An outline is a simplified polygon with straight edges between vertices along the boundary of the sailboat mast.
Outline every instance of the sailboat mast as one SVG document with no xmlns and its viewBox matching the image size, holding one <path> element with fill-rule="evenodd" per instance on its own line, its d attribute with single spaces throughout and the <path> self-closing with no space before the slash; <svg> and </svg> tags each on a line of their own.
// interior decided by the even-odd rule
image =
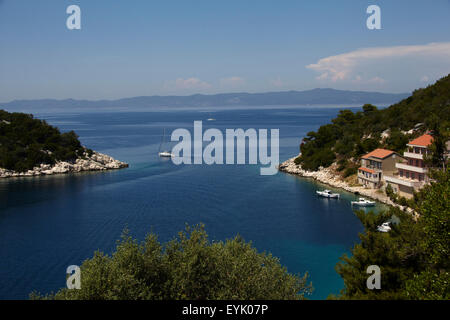
<svg viewBox="0 0 450 320">
<path fill-rule="evenodd" d="M 160 144 L 159 148 L 159 152 L 161 152 L 161 149 L 164 142 L 165 134 L 165 128 L 163 128 L 163 134 Z"/>
</svg>

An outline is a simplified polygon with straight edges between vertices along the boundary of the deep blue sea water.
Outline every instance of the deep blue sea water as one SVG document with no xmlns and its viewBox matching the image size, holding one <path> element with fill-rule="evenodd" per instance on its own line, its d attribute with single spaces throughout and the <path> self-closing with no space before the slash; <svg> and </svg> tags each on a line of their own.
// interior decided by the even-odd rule
<svg viewBox="0 0 450 320">
<path fill-rule="evenodd" d="M 259 176 L 259 165 L 177 165 L 157 157 L 163 127 L 169 133 L 176 128 L 192 129 L 194 120 L 203 120 L 203 128 L 214 127 L 224 131 L 228 128 L 280 128 L 280 162 L 298 154 L 300 141 L 307 133 L 330 121 L 338 112 L 339 108 L 327 107 L 266 108 L 180 109 L 175 110 L 163 109 L 150 112 L 116 112 L 38 113 L 37 117 L 43 119 L 65 131 L 75 130 L 85 146 L 110 155 L 131 165 L 126 169 L 107 172 L 0 180 L 0 299 L 25 299 L 34 290 L 45 294 L 65 286 L 65 272 L 68 265 L 79 265 L 97 249 L 110 254 L 124 228 L 128 228 L 133 236 L 143 240 L 147 232 L 154 231 L 162 242 L 172 238 L 188 224 L 204 223 L 211 239 L 223 240 L 239 234 L 261 251 L 268 251 L 279 258 L 291 273 L 303 273 L 308 271 L 315 290 L 310 298 L 323 299 L 343 288 L 343 282 L 334 269 L 341 255 L 349 252 L 363 228 L 351 209 L 350 202 L 356 196 L 343 192 L 340 200 L 320 199 L 315 194 L 316 189 L 325 187 L 309 180 L 282 173 L 271 176 Z M 205 121 L 212 116 L 216 121 Z"/>
</svg>

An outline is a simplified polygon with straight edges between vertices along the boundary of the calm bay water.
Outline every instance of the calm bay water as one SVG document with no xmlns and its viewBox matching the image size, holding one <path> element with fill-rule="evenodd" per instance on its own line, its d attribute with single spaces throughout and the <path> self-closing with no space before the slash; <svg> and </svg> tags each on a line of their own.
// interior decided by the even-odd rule
<svg viewBox="0 0 450 320">
<path fill-rule="evenodd" d="M 36 115 L 64 131 L 75 130 L 85 146 L 110 155 L 131 165 L 127 169 L 98 173 L 0 180 L 0 299 L 26 299 L 32 290 L 48 293 L 65 286 L 65 269 L 72 264 L 79 265 L 97 249 L 110 254 L 124 227 L 128 228 L 133 236 L 143 240 L 147 232 L 154 231 L 162 242 L 171 239 L 187 224 L 204 223 L 211 239 L 223 240 L 239 234 L 259 249 L 271 252 L 293 273 L 309 272 L 315 289 L 311 299 L 324 299 L 331 293 L 338 293 L 344 283 L 334 270 L 339 257 L 358 241 L 358 233 L 364 229 L 351 209 L 350 202 L 355 196 L 343 192 L 340 200 L 320 199 L 314 191 L 325 186 L 281 172 L 273 176 L 259 176 L 259 165 L 186 165 L 176 166 L 169 161 L 158 158 L 157 154 L 163 128 L 169 133 L 176 128 L 192 129 L 194 120 L 203 120 L 204 129 L 211 127 L 219 128 L 224 132 L 226 128 L 280 128 L 280 162 L 298 153 L 300 140 L 307 133 L 330 121 L 338 112 L 339 108 L 321 107 L 296 107 L 298 108 L 200 109 L 169 111 L 162 109 L 155 112 L 43 113 Z M 211 117 L 217 121 L 206 122 Z"/>
</svg>

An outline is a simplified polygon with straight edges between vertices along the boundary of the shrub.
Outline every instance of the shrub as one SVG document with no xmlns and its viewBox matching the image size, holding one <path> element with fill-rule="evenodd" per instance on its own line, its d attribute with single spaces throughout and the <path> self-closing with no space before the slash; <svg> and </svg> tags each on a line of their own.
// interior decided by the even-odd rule
<svg viewBox="0 0 450 320">
<path fill-rule="evenodd" d="M 358 169 L 355 167 L 348 167 L 350 168 L 345 169 L 344 174 L 344 178 L 348 177 L 352 175 L 356 174 Z"/>
<path fill-rule="evenodd" d="M 389 184 L 388 183 L 385 189 L 386 195 L 392 200 L 390 201 L 396 202 L 397 195 L 395 194 L 391 185 Z"/>
<path fill-rule="evenodd" d="M 289 274 L 276 258 L 270 254 L 258 253 L 251 243 L 247 243 L 239 236 L 225 242 L 210 242 L 202 225 L 193 228 L 187 227 L 185 232 L 180 232 L 178 238 L 163 244 L 159 243 L 155 234 L 149 234 L 144 243 L 138 243 L 125 232 L 117 245 L 116 251 L 110 256 L 96 252 L 93 258 L 86 260 L 81 267 L 81 289 L 77 290 L 62 289 L 53 295 L 41 296 L 35 293 L 30 294 L 32 299 L 72 299 L 95 300 L 124 299 L 128 300 L 143 299 L 174 299 L 179 300 L 232 299 L 246 300 L 257 299 L 287 299 L 294 300 L 301 299 L 312 290 L 307 274 L 302 276 Z"/>
</svg>

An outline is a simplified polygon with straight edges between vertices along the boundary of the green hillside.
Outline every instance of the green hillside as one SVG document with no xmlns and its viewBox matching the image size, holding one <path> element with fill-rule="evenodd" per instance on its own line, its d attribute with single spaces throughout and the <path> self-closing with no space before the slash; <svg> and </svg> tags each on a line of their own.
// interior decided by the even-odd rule
<svg viewBox="0 0 450 320">
<path fill-rule="evenodd" d="M 42 120 L 34 119 L 32 115 L 21 113 L 10 113 L 0 109 L 0 168 L 23 172 L 41 164 L 52 164 L 59 160 L 64 161 L 72 161 L 79 157 L 83 156 L 85 151 L 92 152 L 86 149 L 81 145 L 75 132 L 71 131 L 66 133 L 62 133 L 56 128 L 48 124 Z"/>
<path fill-rule="evenodd" d="M 350 110 L 341 110 L 336 118 L 329 124 L 321 126 L 317 131 L 309 132 L 300 148 L 301 156 L 296 159 L 296 164 L 301 164 L 303 169 L 316 171 L 320 166 L 327 167 L 337 160 L 340 166 L 338 170 L 345 170 L 344 176 L 354 173 L 357 165 L 356 160 L 362 155 L 376 148 L 386 148 L 401 152 L 405 148 L 405 144 L 412 138 L 422 133 L 428 128 L 434 128 L 438 127 L 443 131 L 447 131 L 450 123 L 450 74 L 424 89 L 415 90 L 411 96 L 385 109 L 380 110 L 369 104 L 363 106 L 363 110 L 355 113 Z M 401 132 L 411 130 L 419 123 L 425 123 L 420 129 L 409 135 Z M 390 128 L 390 136 L 381 142 L 381 133 Z"/>
</svg>

